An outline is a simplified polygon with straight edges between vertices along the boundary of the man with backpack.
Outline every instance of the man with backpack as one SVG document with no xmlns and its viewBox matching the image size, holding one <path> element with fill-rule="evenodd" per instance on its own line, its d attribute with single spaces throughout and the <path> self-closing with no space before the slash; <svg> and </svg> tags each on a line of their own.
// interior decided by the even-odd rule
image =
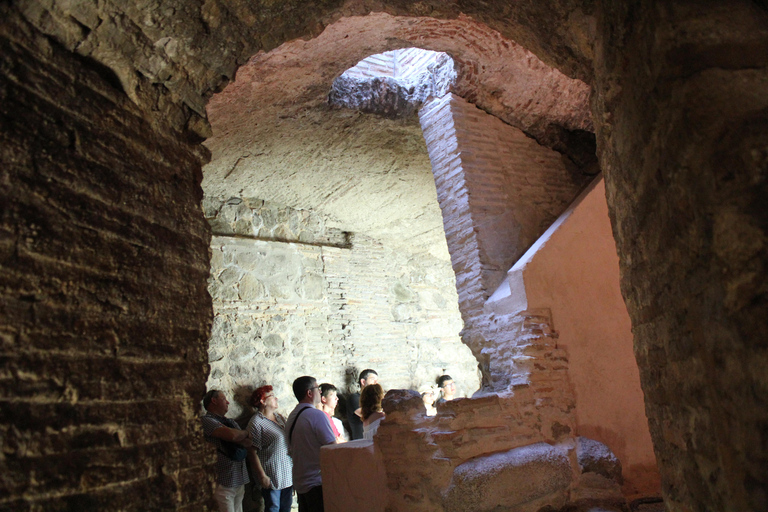
<svg viewBox="0 0 768 512">
<path fill-rule="evenodd" d="M 242 503 L 244 495 L 244 485 L 250 482 L 246 465 L 247 448 L 251 445 L 247 431 L 242 430 L 234 420 L 225 417 L 228 410 L 229 402 L 223 392 L 216 390 L 210 390 L 203 399 L 203 405 L 208 413 L 201 418 L 205 439 L 216 447 L 217 453 L 217 460 L 215 465 L 217 486 L 214 496 L 217 503 L 219 512 L 243 512 Z"/>
</svg>

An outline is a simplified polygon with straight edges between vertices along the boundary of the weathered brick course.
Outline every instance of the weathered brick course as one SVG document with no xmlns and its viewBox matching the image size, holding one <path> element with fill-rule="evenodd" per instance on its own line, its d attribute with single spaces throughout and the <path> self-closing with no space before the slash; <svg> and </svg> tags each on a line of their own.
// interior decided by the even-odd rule
<svg viewBox="0 0 768 512">
<path fill-rule="evenodd" d="M 0 379 L 0 410 L 3 417 L 0 508 L 6 510 L 160 509 L 207 500 L 207 492 L 185 495 L 174 492 L 182 475 L 187 487 L 209 489 L 210 479 L 204 466 L 211 460 L 200 444 L 185 441 L 200 436 L 194 405 L 202 393 L 210 303 L 202 282 L 208 271 L 208 229 L 199 210 L 201 155 L 177 141 L 174 134 L 156 132 L 124 95 L 99 75 L 101 69 L 76 58 L 15 18 L 15 30 L 5 19 L 0 46 L 2 77 L 0 81 L 0 181 L 15 187 L 1 187 L 0 316 L 2 372 Z"/>
</svg>

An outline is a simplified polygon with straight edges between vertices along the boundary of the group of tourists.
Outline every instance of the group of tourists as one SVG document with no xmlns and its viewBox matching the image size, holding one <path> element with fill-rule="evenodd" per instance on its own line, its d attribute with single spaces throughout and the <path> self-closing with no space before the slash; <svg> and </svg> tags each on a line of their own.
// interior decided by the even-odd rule
<svg viewBox="0 0 768 512">
<path fill-rule="evenodd" d="M 339 400 L 337 388 L 332 384 L 326 383 L 318 385 L 316 379 L 310 376 L 299 377 L 293 382 L 292 389 L 298 403 L 287 419 L 278 413 L 278 400 L 271 385 L 261 386 L 252 393 L 249 404 L 257 410 L 243 431 L 233 419 L 225 418 L 230 404 L 222 390 L 210 390 L 203 399 L 203 405 L 207 413 L 201 419 L 206 440 L 216 446 L 217 458 L 215 466 L 217 486 L 214 496 L 220 512 L 241 512 L 245 486 L 250 480 L 246 460 L 261 489 L 265 512 L 289 512 L 292 504 L 292 495 L 295 490 L 300 512 L 323 512 L 322 480 L 320 469 L 320 448 L 325 445 L 359 439 L 372 439 L 385 415 L 381 405 L 384 393 L 376 371 L 367 368 L 358 376 L 359 391 L 346 398 L 349 435 L 338 417 L 333 416 Z M 437 380 L 442 396 L 437 402 L 453 399 L 455 394 L 454 380 L 445 374 Z M 434 390 L 421 392 L 428 413 L 434 408 Z"/>
</svg>

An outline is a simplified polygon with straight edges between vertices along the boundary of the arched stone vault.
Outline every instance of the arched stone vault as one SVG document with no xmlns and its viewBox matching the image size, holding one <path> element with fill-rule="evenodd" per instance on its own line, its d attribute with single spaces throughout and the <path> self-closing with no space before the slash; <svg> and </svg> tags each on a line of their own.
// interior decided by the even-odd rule
<svg viewBox="0 0 768 512">
<path fill-rule="evenodd" d="M 328 25 L 341 18 L 379 12 L 410 17 L 427 16 L 438 19 L 455 19 L 463 13 L 489 26 L 511 41 L 515 41 L 532 51 L 550 65 L 554 65 L 569 75 L 587 80 L 591 77 L 591 50 L 595 21 L 590 4 L 577 1 L 553 6 L 531 0 L 507 5 L 486 4 L 475 6 L 440 1 L 371 3 L 356 0 L 345 2 L 334 1 L 318 4 L 294 1 L 267 8 L 244 3 L 211 1 L 173 6 L 169 3 L 159 2 L 126 5 L 52 4 L 48 9 L 34 3 L 22 4 L 19 9 L 23 17 L 41 32 L 57 39 L 65 48 L 104 64 L 113 75 L 109 79 L 145 110 L 158 113 L 157 121 L 180 130 L 186 128 L 193 137 L 210 135 L 204 122 L 197 117 L 204 117 L 207 99 L 233 78 L 237 69 L 259 51 L 269 51 L 285 42 L 298 38 L 310 38 L 320 35 Z"/>
<path fill-rule="evenodd" d="M 4 504 L 14 509 L 184 508 L 205 499 L 194 403 L 202 388 L 210 302 L 201 283 L 207 262 L 207 230 L 196 207 L 203 154 L 193 145 L 211 134 L 203 118 L 206 101 L 251 55 L 297 37 L 314 37 L 335 19 L 374 11 L 452 19 L 461 12 L 489 25 L 562 71 L 593 85 L 592 109 L 599 156 L 621 265 L 623 290 L 632 322 L 650 424 L 669 510 L 764 510 L 766 491 L 764 432 L 766 422 L 765 343 L 766 291 L 765 130 L 768 18 L 764 3 L 741 0 L 713 5 L 696 2 L 529 2 L 282 3 L 277 7 L 230 2 L 76 3 L 20 2 L 2 5 L 2 88 L 3 234 L 3 350 L 8 362 L 3 388 Z M 146 416 L 159 410 L 170 415 L 162 428 L 147 429 Z M 151 324 L 171 312 L 176 321 Z M 130 399 L 146 399 L 138 410 Z M 88 271 L 98 261 L 101 274 Z"/>
<path fill-rule="evenodd" d="M 295 40 L 265 54 L 259 53 L 239 69 L 236 80 L 210 101 L 208 111 L 214 123 L 213 136 L 204 143 L 212 152 L 212 162 L 206 166 L 204 186 L 210 195 L 238 194 L 249 197 L 271 197 L 290 206 L 320 207 L 325 201 L 336 201 L 340 216 L 343 196 L 333 197 L 326 189 L 328 176 L 306 176 L 291 184 L 277 168 L 307 162 L 320 147 L 293 147 L 294 154 L 269 155 L 275 146 L 302 131 L 331 130 L 331 119 L 337 119 L 339 137 L 354 145 L 377 145 L 362 128 L 357 134 L 354 123 L 359 116 L 327 109 L 326 100 L 333 78 L 370 54 L 416 45 L 426 49 L 447 52 L 461 63 L 455 91 L 501 119 L 537 138 L 546 139 L 548 130 L 587 131 L 592 127 L 588 104 L 589 88 L 583 82 L 571 79 L 544 64 L 522 47 L 464 16 L 456 20 L 396 17 L 384 14 L 372 14 L 367 16 L 344 18 L 332 24 L 318 37 L 307 41 Z M 373 223 L 391 224 L 402 215 L 397 204 L 383 205 L 379 217 L 365 219 L 351 211 L 346 212 L 344 229 L 370 231 Z M 417 127 L 413 134 L 381 141 L 381 146 L 418 147 L 422 145 Z M 571 164 L 574 176 L 563 176 L 564 180 L 585 183 L 576 164 Z M 434 231 L 414 225 L 410 231 L 419 236 Z M 405 203 L 420 202 L 422 198 L 405 198 Z M 416 125 L 416 118 L 403 124 Z M 398 185 L 396 181 L 382 187 Z M 577 153 L 584 148 L 572 148 Z"/>
</svg>

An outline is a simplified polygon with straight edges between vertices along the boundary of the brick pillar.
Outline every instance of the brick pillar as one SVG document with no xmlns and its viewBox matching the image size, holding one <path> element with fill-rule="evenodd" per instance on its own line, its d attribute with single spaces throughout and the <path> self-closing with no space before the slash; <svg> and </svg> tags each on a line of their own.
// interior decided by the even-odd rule
<svg viewBox="0 0 768 512">
<path fill-rule="evenodd" d="M 450 92 L 441 98 L 432 100 L 420 110 L 420 120 L 431 161 L 449 249 L 456 278 L 460 309 L 466 326 L 461 336 L 485 367 L 488 363 L 481 352 L 485 345 L 487 317 L 483 310 L 486 300 L 505 279 L 507 271 L 549 226 L 576 196 L 582 187 L 566 166 L 561 155 L 540 145 L 521 131 L 484 112 Z"/>
</svg>

